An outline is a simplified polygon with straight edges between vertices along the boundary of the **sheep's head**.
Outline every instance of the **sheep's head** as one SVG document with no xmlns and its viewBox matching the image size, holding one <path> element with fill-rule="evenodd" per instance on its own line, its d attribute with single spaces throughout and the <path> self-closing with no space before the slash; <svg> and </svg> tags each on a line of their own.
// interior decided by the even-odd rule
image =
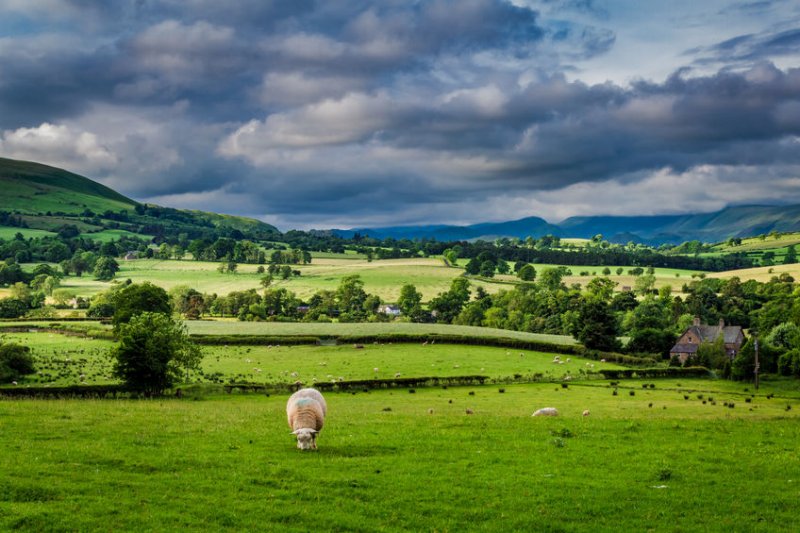
<svg viewBox="0 0 800 533">
<path fill-rule="evenodd" d="M 315 442 L 318 431 L 310 428 L 302 428 L 292 432 L 297 438 L 297 447 L 302 450 L 316 449 L 316 442 Z"/>
</svg>

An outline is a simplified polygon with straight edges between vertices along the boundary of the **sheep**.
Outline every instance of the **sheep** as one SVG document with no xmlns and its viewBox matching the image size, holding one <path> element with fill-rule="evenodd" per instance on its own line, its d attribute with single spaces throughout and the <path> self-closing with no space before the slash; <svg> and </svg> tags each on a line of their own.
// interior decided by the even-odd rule
<svg viewBox="0 0 800 533">
<path fill-rule="evenodd" d="M 583 411 L 582 416 L 586 417 L 590 415 L 590 411 L 587 409 Z"/>
<path fill-rule="evenodd" d="M 292 394 L 287 403 L 287 418 L 293 434 L 297 437 L 297 447 L 302 450 L 317 449 L 316 439 L 323 426 L 327 410 L 326 402 L 320 392 L 312 388 L 303 388 Z"/>
<path fill-rule="evenodd" d="M 559 413 L 557 409 L 553 407 L 547 407 L 537 410 L 531 415 L 535 417 L 538 416 L 559 416 Z"/>
</svg>

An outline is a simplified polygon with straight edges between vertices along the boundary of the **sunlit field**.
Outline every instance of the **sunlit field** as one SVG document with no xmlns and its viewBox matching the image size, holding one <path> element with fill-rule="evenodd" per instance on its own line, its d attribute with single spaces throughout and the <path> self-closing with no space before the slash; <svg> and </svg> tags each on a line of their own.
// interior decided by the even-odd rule
<svg viewBox="0 0 800 533">
<path fill-rule="evenodd" d="M 616 397 L 608 383 L 564 388 L 547 384 L 466 387 L 326 394 L 329 411 L 316 453 L 296 450 L 285 419 L 285 395 L 232 394 L 227 396 L 156 400 L 0 400 L 0 447 L 7 452 L 0 455 L 0 530 L 207 530 L 492 531 L 795 531 L 800 469 L 797 390 L 789 398 L 756 396 L 748 405 L 743 387 L 705 380 L 678 383 L 663 380 L 644 390 L 638 382 L 621 383 Z M 555 406 L 562 416 L 553 418 L 530 417 L 534 409 Z"/>
</svg>

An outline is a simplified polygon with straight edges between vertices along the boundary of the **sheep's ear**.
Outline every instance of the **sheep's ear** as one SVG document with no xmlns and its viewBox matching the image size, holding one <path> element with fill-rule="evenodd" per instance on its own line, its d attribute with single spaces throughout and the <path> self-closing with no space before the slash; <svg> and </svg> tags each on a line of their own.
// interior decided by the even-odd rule
<svg viewBox="0 0 800 533">
<path fill-rule="evenodd" d="M 312 434 L 316 435 L 317 434 L 320 432 L 317 430 L 310 430 Z"/>
<path fill-rule="evenodd" d="M 300 430 L 296 430 L 291 432 L 290 433 L 290 434 L 295 435 L 297 435 L 299 431 Z"/>
</svg>

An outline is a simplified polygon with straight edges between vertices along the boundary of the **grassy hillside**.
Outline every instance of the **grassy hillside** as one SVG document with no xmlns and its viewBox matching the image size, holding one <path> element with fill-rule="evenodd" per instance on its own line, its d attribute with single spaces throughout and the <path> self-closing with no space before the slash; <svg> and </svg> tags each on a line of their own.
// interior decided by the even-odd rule
<svg viewBox="0 0 800 533">
<path fill-rule="evenodd" d="M 31 162 L 0 158 L 0 182 L 2 186 L 2 207 L 6 210 L 33 214 L 51 212 L 79 214 L 88 209 L 95 212 L 103 212 L 107 210 L 118 211 L 122 209 L 133 209 L 136 202 L 103 185 L 86 178 L 58 168 Z"/>
<path fill-rule="evenodd" d="M 91 179 L 57 168 L 33 162 L 0 158 L 0 207 L 3 211 L 15 213 L 20 221 L 29 228 L 50 231 L 57 230 L 65 225 L 75 225 L 81 232 L 95 232 L 111 227 L 137 233 L 140 228 L 150 228 L 151 234 L 157 227 L 163 234 L 184 233 L 197 236 L 201 233 L 216 229 L 237 230 L 248 238 L 260 238 L 279 233 L 275 227 L 255 219 L 207 212 L 172 209 L 149 205 L 144 206 Z M 116 213 L 127 211 L 126 217 L 115 217 L 114 221 L 107 220 L 104 215 L 108 210 Z M 89 211 L 99 216 L 94 217 Z"/>
</svg>

